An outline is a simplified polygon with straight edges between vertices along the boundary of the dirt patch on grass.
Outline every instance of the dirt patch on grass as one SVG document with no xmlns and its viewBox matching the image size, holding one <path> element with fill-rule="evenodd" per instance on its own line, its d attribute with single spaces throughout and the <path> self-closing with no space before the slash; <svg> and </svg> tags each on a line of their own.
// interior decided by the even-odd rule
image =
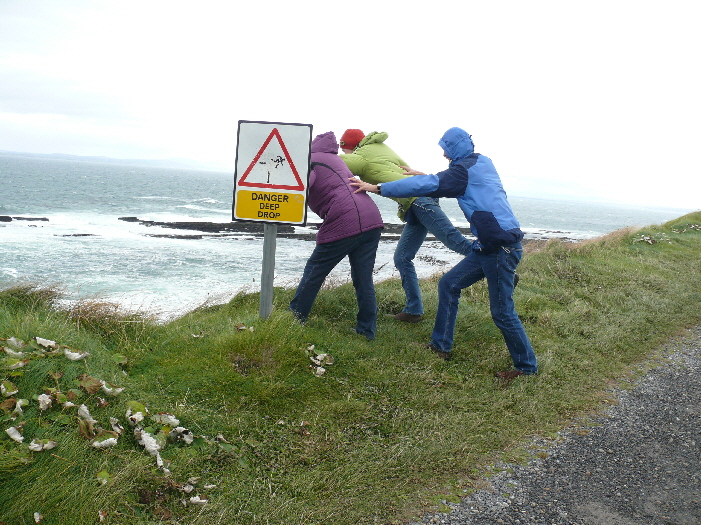
<svg viewBox="0 0 701 525">
<path fill-rule="evenodd" d="M 232 366 L 238 373 L 245 376 L 251 374 L 264 372 L 267 373 L 273 372 L 278 368 L 278 364 L 274 357 L 273 349 L 269 348 L 263 348 L 259 356 L 249 356 L 242 354 L 232 354 L 231 359 Z"/>
</svg>

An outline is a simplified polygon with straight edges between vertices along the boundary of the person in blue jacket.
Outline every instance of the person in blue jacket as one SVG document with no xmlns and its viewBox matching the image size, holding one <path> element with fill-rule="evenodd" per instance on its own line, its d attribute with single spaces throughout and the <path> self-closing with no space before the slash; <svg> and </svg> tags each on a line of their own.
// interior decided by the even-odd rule
<svg viewBox="0 0 701 525">
<path fill-rule="evenodd" d="M 537 360 L 529 339 L 515 309 L 513 295 L 516 268 L 521 259 L 523 233 L 510 205 L 498 174 L 491 160 L 485 156 L 475 152 L 471 136 L 461 128 L 450 128 L 438 142 L 449 161 L 449 168 L 436 174 L 427 174 L 407 168 L 407 174 L 414 175 L 400 180 L 373 185 L 354 178 L 351 183 L 357 190 L 374 192 L 386 197 L 401 197 L 420 196 L 456 198 L 476 238 L 468 255 L 440 279 L 439 286 L 439 303 L 429 348 L 443 359 L 450 359 L 460 295 L 463 290 L 483 278 L 487 280 L 492 318 L 502 333 L 514 363 L 514 369 L 497 372 L 497 377 L 510 380 L 523 374 L 537 374 Z"/>
</svg>

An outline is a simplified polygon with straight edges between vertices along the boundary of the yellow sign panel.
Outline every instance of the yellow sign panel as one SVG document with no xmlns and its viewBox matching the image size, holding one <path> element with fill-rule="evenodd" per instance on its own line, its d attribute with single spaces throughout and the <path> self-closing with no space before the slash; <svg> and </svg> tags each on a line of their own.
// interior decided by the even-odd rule
<svg viewBox="0 0 701 525">
<path fill-rule="evenodd" d="M 236 219 L 262 220 L 303 223 L 305 208 L 305 194 L 296 194 L 258 191 L 238 190 L 236 196 L 235 213 Z"/>
</svg>

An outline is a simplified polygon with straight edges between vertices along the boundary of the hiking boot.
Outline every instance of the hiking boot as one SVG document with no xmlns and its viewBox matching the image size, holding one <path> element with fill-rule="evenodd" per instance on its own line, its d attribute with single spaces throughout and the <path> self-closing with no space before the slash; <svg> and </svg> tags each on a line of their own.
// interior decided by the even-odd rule
<svg viewBox="0 0 701 525">
<path fill-rule="evenodd" d="M 502 380 L 506 381 L 510 381 L 524 374 L 521 370 L 515 369 L 510 370 L 495 372 L 495 377 Z"/>
<path fill-rule="evenodd" d="M 370 335 L 357 331 L 357 329 L 355 328 L 351 328 L 350 331 L 355 334 L 358 335 L 364 336 L 369 341 L 373 341 L 374 339 L 374 335 Z"/>
<path fill-rule="evenodd" d="M 417 323 L 423 320 L 423 315 L 416 315 L 403 312 L 399 313 L 391 316 L 393 318 L 400 321 L 412 323 Z"/>
<path fill-rule="evenodd" d="M 432 343 L 428 343 L 422 346 L 435 353 L 437 356 L 445 361 L 450 361 L 452 358 L 452 353 L 448 351 L 448 352 L 442 350 L 442 349 L 435 347 Z"/>
</svg>

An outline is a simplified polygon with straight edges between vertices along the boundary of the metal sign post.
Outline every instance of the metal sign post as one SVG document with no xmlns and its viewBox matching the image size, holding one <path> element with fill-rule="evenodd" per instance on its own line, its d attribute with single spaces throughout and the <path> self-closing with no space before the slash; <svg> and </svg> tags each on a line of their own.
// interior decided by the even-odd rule
<svg viewBox="0 0 701 525">
<path fill-rule="evenodd" d="M 264 237 L 260 301 L 260 318 L 267 318 L 272 310 L 277 224 L 306 225 L 307 210 L 306 205 L 311 149 L 311 136 L 312 126 L 307 124 L 290 124 L 271 122 L 239 121 L 235 179 L 232 212 L 232 220 L 264 222 Z"/>
<path fill-rule="evenodd" d="M 264 226 L 264 236 L 260 299 L 259 314 L 260 318 L 265 319 L 269 317 L 272 311 L 273 301 L 273 288 L 275 261 L 277 224 L 266 223 Z"/>
</svg>

